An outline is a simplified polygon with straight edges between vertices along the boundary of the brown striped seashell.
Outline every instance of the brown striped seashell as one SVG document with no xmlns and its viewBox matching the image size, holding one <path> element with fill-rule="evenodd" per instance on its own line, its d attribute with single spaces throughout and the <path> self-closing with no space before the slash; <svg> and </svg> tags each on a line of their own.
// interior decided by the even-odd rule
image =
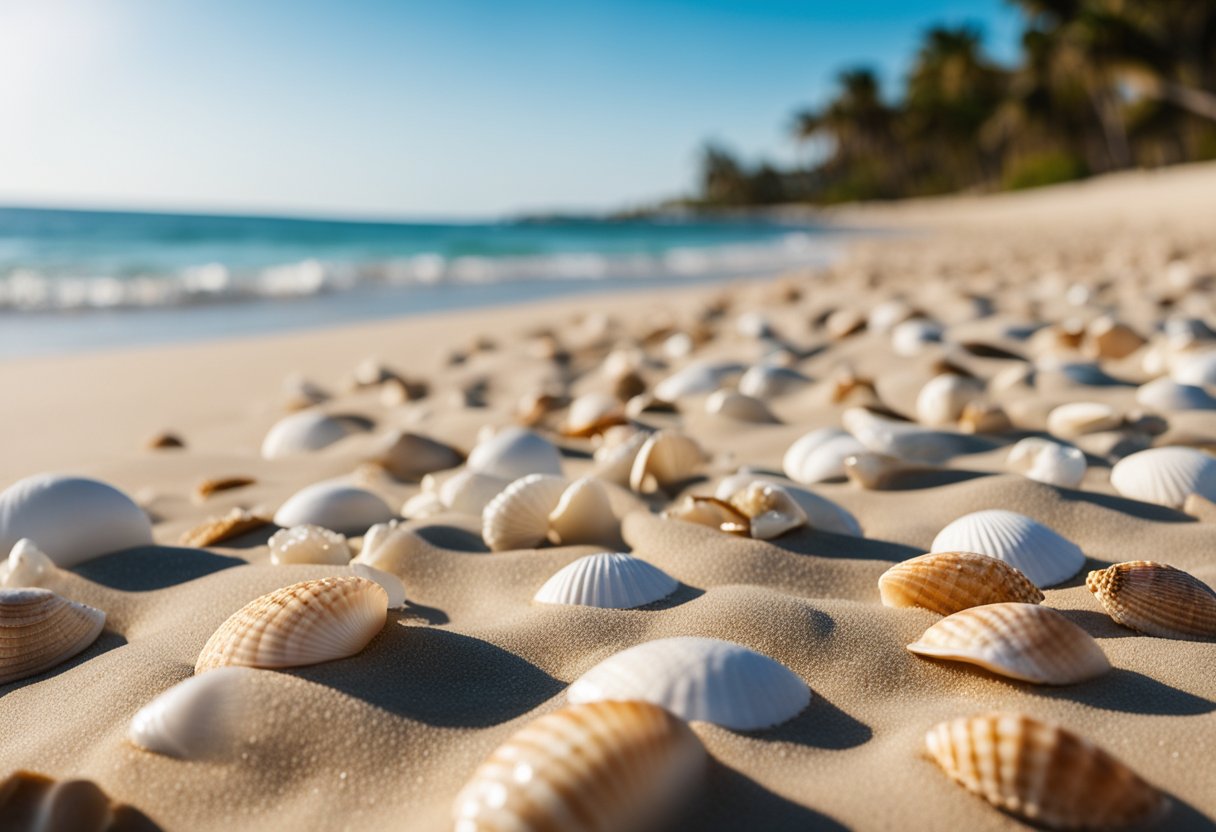
<svg viewBox="0 0 1216 832">
<path fill-rule="evenodd" d="M 1188 573 L 1168 565 L 1146 561 L 1131 561 L 1113 565 L 1107 569 L 1091 571 L 1087 577 L 1086 586 L 1097 598 L 1108 614 L 1119 624 L 1152 636 L 1187 640 L 1216 639 L 1216 592 L 1206 584 Z"/>
<path fill-rule="evenodd" d="M 1018 680 L 1039 684 L 1058 685 L 1074 684 L 1101 675 L 1110 669 L 1109 661 L 1091 636 L 1054 609 L 1029 603 L 1004 602 L 969 608 L 946 617 L 926 630 L 920 640 L 907 646 L 909 650 L 918 655 L 975 664 L 997 674 Z"/>
<path fill-rule="evenodd" d="M 348 657 L 361 651 L 383 627 L 387 616 L 387 592 L 376 582 L 360 577 L 346 576 L 316 579 L 297 583 L 255 599 L 228 618 L 207 641 L 195 666 L 196 674 L 224 666 L 279 668 L 305 666 Z"/>
<path fill-rule="evenodd" d="M 197 548 L 201 548 L 232 539 L 271 524 L 271 520 L 251 513 L 241 508 L 232 508 L 227 515 L 211 518 L 200 525 L 182 534 L 179 540 L 179 545 Z"/>
<path fill-rule="evenodd" d="M 943 615 L 949 615 L 971 607 L 1004 602 L 1039 603 L 1044 599 L 1043 593 L 1016 568 L 998 559 L 981 554 L 962 552 L 942 552 L 925 554 L 894 565 L 879 578 L 878 584 L 882 602 L 885 606 L 898 608 L 921 607 Z"/>
<path fill-rule="evenodd" d="M 114 802 L 93 781 L 83 780 L 57 781 L 47 776 L 19 769 L 0 783 L 0 828 L 8 832 L 157 832 L 160 827 L 140 811 L 128 805 Z"/>
<path fill-rule="evenodd" d="M 531 722 L 491 754 L 456 797 L 453 810 L 455 832 L 629 832 L 667 828 L 691 795 L 707 764 L 703 745 L 687 724 L 655 704 L 633 701 L 605 701 L 566 707 Z"/>
<path fill-rule="evenodd" d="M 1169 799 L 1124 764 L 1089 741 L 1061 727 L 1019 713 L 990 713 L 943 722 L 928 731 L 925 740 L 928 753 L 952 780 L 993 805 L 1020 818 L 1055 829 L 1103 829 L 1145 824 L 1161 818 L 1169 808 Z"/>
<path fill-rule="evenodd" d="M 30 677 L 52 668 L 83 651 L 95 641 L 102 630 L 106 617 L 103 611 L 64 598 L 49 590 L 37 588 L 0 589 L 0 685 Z"/>
</svg>

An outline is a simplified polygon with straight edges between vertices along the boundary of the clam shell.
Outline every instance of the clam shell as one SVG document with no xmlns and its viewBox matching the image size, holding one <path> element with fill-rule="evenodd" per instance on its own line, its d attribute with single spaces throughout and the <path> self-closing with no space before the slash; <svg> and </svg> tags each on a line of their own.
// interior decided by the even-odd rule
<svg viewBox="0 0 1216 832">
<path fill-rule="evenodd" d="M 1121 762 L 1088 741 L 1060 727 L 1018 713 L 991 713 L 939 723 L 927 733 L 925 740 L 928 753 L 953 781 L 997 807 L 1029 821 L 1058 829 L 1105 829 L 1147 823 L 1160 817 L 1168 810 L 1168 799 Z"/>
<path fill-rule="evenodd" d="M 759 399 L 771 399 L 801 389 L 810 383 L 810 378 L 792 368 L 769 364 L 758 364 L 748 369 L 739 379 L 738 392 Z"/>
<path fill-rule="evenodd" d="M 736 730 L 755 730 L 774 726 L 793 718 L 809 704 L 811 695 L 807 684 L 787 667 L 768 657 L 736 643 L 711 638 L 675 637 L 643 643 L 619 652 L 589 670 L 569 687 L 568 700 L 573 704 L 601 701 L 641 700 L 657 704 L 684 720 L 701 720 Z"/>
<path fill-rule="evenodd" d="M 789 494 L 806 516 L 806 525 L 815 530 L 854 537 L 862 537 L 863 533 L 860 525 L 854 516 L 841 506 L 809 490 L 779 479 L 758 475 L 745 470 L 741 471 L 721 481 L 715 491 L 715 496 L 720 500 L 728 500 L 751 483 L 759 481 L 779 486 Z"/>
<path fill-rule="evenodd" d="M 744 394 L 727 390 L 718 390 L 707 398 L 705 408 L 707 413 L 736 421 L 755 423 L 774 423 L 778 421 L 766 404 L 760 400 Z"/>
<path fill-rule="evenodd" d="M 277 459 L 317 451 L 334 444 L 359 430 L 361 426 L 357 420 L 340 418 L 315 410 L 303 410 L 284 417 L 269 430 L 261 446 L 261 456 L 268 460 Z"/>
<path fill-rule="evenodd" d="M 56 570 L 55 564 L 28 539 L 23 538 L 14 545 L 7 559 L 0 566 L 0 586 L 13 588 L 41 586 Z"/>
<path fill-rule="evenodd" d="M 1068 685 L 1094 678 L 1109 671 L 1110 665 L 1105 655 L 1092 637 L 1057 611 L 1034 603 L 1003 602 L 971 607 L 949 615 L 929 628 L 918 641 L 907 646 L 910 651 L 918 655 L 974 664 L 1000 675 L 1027 682 L 1051 685 Z"/>
<path fill-rule="evenodd" d="M 103 628 L 106 616 L 103 611 L 66 599 L 49 590 L 36 588 L 0 588 L 0 685 L 38 674 L 56 666 L 86 649 L 95 641 Z"/>
<path fill-rule="evenodd" d="M 878 584 L 882 602 L 886 607 L 921 607 L 943 615 L 949 615 L 971 607 L 1004 602 L 1040 603 L 1045 596 L 1020 571 L 1001 560 L 981 554 L 962 552 L 939 552 L 916 557 L 891 566 L 879 579 Z"/>
<path fill-rule="evenodd" d="M 549 515 L 548 536 L 560 545 L 585 544 L 595 544 L 610 545 L 619 539 L 619 522 L 612 511 L 607 491 L 599 481 L 593 478 L 585 477 L 572 482 L 562 493 L 556 506 Z"/>
<path fill-rule="evenodd" d="M 604 481 L 628 487 L 634 461 L 638 452 L 647 440 L 649 434 L 644 431 L 625 428 L 617 428 L 608 430 L 604 437 L 613 437 L 594 452 L 595 465 L 593 476 Z M 625 431 L 621 433 L 613 435 L 613 431 Z"/>
<path fill-rule="evenodd" d="M 375 447 L 368 460 L 381 466 L 395 478 L 405 481 L 415 481 L 432 472 L 454 468 L 462 463 L 463 457 L 457 450 L 443 443 L 417 433 L 398 431 L 392 431 L 376 439 Z"/>
<path fill-rule="evenodd" d="M 1084 454 L 1077 448 L 1038 437 L 1028 437 L 1021 440 L 1012 447 L 1006 459 L 1009 469 L 1030 479 L 1064 488 L 1076 488 L 1080 486 L 1088 466 Z"/>
<path fill-rule="evenodd" d="M 1091 571 L 1087 577 L 1086 586 L 1097 598 L 1108 614 L 1119 624 L 1155 637 L 1181 639 L 1216 639 L 1216 594 L 1211 587 L 1186 572 L 1164 564 L 1145 561 L 1133 561 L 1116 564 L 1106 569 Z"/>
<path fill-rule="evenodd" d="M 569 436 L 584 437 L 600 433 L 610 427 L 625 423 L 626 417 L 623 406 L 616 397 L 603 392 L 591 392 L 578 397 L 570 405 L 562 432 Z"/>
<path fill-rule="evenodd" d="M 916 413 L 918 421 L 926 426 L 939 427 L 952 425 L 960 419 L 966 406 L 984 394 L 984 387 L 980 381 L 953 373 L 943 373 L 934 377 L 921 388 L 916 401 Z"/>
<path fill-rule="evenodd" d="M 674 593 L 679 585 L 677 581 L 657 567 L 639 558 L 620 553 L 599 553 L 583 557 L 569 564 L 550 577 L 534 596 L 534 600 L 541 603 L 575 605 L 614 609 L 631 609 L 653 603 Z"/>
<path fill-rule="evenodd" d="M 361 651 L 383 627 L 387 616 L 387 593 L 376 583 L 361 576 L 323 578 L 300 582 L 255 599 L 228 618 L 207 641 L 196 663 L 195 672 L 200 673 L 223 666 L 278 668 L 305 666 L 348 657 Z"/>
<path fill-rule="evenodd" d="M 1170 446 L 1145 450 L 1126 456 L 1113 466 L 1110 476 L 1111 484 L 1119 494 L 1130 498 L 1180 509 L 1188 496 L 1194 493 L 1211 500 L 1216 498 L 1216 457 L 1198 449 Z"/>
<path fill-rule="evenodd" d="M 753 481 L 731 497 L 731 504 L 749 518 L 749 535 L 757 539 L 770 540 L 807 523 L 807 515 L 789 493 L 779 485 L 762 481 Z"/>
<path fill-rule="evenodd" d="M 1122 425 L 1122 417 L 1111 405 L 1095 402 L 1073 402 L 1058 406 L 1049 413 L 1046 424 L 1048 432 L 1061 438 L 1074 438 L 1086 434 L 1116 429 Z"/>
<path fill-rule="evenodd" d="M 547 540 L 550 524 L 550 515 L 557 506 L 569 482 L 562 477 L 545 474 L 532 474 L 514 481 L 487 505 L 482 516 L 483 538 L 492 551 L 534 548 Z"/>
<path fill-rule="evenodd" d="M 271 536 L 268 542 L 271 562 L 275 564 L 304 563 L 342 565 L 349 563 L 351 555 L 345 536 L 316 525 L 303 525 L 282 529 Z"/>
<path fill-rule="evenodd" d="M 653 392 L 656 397 L 666 402 L 675 402 L 684 397 L 711 393 L 716 390 L 729 378 L 745 371 L 744 365 L 732 362 L 698 362 L 687 366 L 659 382 L 654 388 Z"/>
<path fill-rule="evenodd" d="M 687 435 L 674 430 L 661 430 L 650 435 L 640 448 L 634 460 L 630 475 L 630 488 L 641 493 L 649 493 L 667 488 L 692 478 L 706 457 L 705 452 L 697 442 Z"/>
<path fill-rule="evenodd" d="M 328 481 L 313 484 L 299 491 L 282 504 L 274 516 L 274 521 L 278 526 L 287 527 L 303 525 L 316 525 L 345 534 L 361 534 L 374 524 L 386 522 L 395 516 L 393 510 L 377 495 L 367 490 L 339 482 Z"/>
<path fill-rule="evenodd" d="M 845 477 L 844 460 L 850 456 L 865 452 L 865 446 L 846 431 L 838 428 L 822 428 L 807 433 L 790 445 L 783 457 L 781 470 L 793 481 L 805 484 L 812 484 Z"/>
<path fill-rule="evenodd" d="M 962 447 L 961 436 L 883 417 L 861 407 L 848 408 L 841 416 L 843 427 L 870 451 L 915 462 L 934 463 L 942 462 L 960 452 Z"/>
<path fill-rule="evenodd" d="M 48 474 L 39 474 L 20 480 L 0 493 L 0 551 L 9 551 L 22 538 L 29 538 L 61 568 L 68 568 L 101 555 L 153 543 L 149 517 L 130 497 L 107 483 L 87 478 Z"/>
<path fill-rule="evenodd" d="M 160 694 L 136 713 L 130 723 L 127 736 L 131 743 L 144 750 L 180 759 L 195 760 L 220 757 L 236 748 L 242 739 L 243 721 L 256 709 L 249 689 L 250 679 L 257 671 L 247 667 L 231 666 L 218 668 L 211 672 L 187 678 Z"/>
<path fill-rule="evenodd" d="M 683 722 L 661 708 L 642 702 L 602 702 L 567 707 L 531 722 L 491 754 L 457 795 L 453 808 L 454 832 L 631 832 L 669 828 L 706 768 L 706 753 L 699 739 Z"/>
<path fill-rule="evenodd" d="M 87 780 L 70 780 L 58 781 L 40 774 L 19 770 L 0 781 L 0 827 L 7 832 L 159 832 L 160 827 L 140 811 L 128 805 L 112 801 L 94 782 Z"/>
<path fill-rule="evenodd" d="M 551 443 L 534 432 L 509 425 L 477 445 L 469 455 L 467 465 L 469 470 L 508 481 L 513 481 L 530 474 L 561 475 L 561 460 L 558 449 Z"/>
<path fill-rule="evenodd" d="M 1138 388 L 1136 395 L 1136 403 L 1159 412 L 1173 412 L 1197 410 L 1216 410 L 1216 399 L 1201 387 L 1179 383 L 1173 379 L 1162 377 L 1147 383 Z"/>
<path fill-rule="evenodd" d="M 991 509 L 965 515 L 950 523 L 938 533 L 931 546 L 931 552 L 973 552 L 998 558 L 1016 568 L 1039 588 L 1049 587 L 1064 582 L 1077 574 L 1084 565 L 1085 557 L 1081 549 L 1046 526 L 1026 516 L 1005 510 Z"/>
</svg>

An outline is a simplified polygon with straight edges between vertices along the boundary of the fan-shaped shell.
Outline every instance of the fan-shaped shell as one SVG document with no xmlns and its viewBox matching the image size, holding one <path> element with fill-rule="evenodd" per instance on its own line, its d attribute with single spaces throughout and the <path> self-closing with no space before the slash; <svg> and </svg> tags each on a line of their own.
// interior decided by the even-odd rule
<svg viewBox="0 0 1216 832">
<path fill-rule="evenodd" d="M 735 391 L 719 390 L 709 396 L 705 404 L 707 413 L 736 421 L 756 423 L 775 423 L 777 419 L 765 403 L 759 399 Z"/>
<path fill-rule="evenodd" d="M 910 651 L 919 655 L 974 664 L 1001 675 L 1027 682 L 1052 685 L 1074 684 L 1101 675 L 1110 669 L 1109 661 L 1091 636 L 1054 609 L 1031 603 L 1005 602 L 967 608 L 950 615 L 930 627 L 917 642 L 907 646 Z"/>
<path fill-rule="evenodd" d="M 61 568 L 71 567 L 104 554 L 152 543 L 151 524 L 146 514 L 130 497 L 107 483 L 87 478 L 41 473 L 18 481 L 0 493 L 0 551 L 9 551 L 21 538 L 29 538 Z"/>
<path fill-rule="evenodd" d="M 135 714 L 128 728 L 128 739 L 135 745 L 148 751 L 180 759 L 196 760 L 222 756 L 239 745 L 245 720 L 255 707 L 249 687 L 251 678 L 257 671 L 247 667 L 229 666 L 217 668 L 212 672 L 187 678 L 160 694 Z"/>
<path fill-rule="evenodd" d="M 785 666 L 764 655 L 733 642 L 697 637 L 674 637 L 643 643 L 617 653 L 589 670 L 569 687 L 568 700 L 574 704 L 598 701 L 641 700 L 660 705 L 685 720 L 701 720 L 736 730 L 754 730 L 773 726 L 793 718 L 809 704 L 811 693 L 806 683 Z"/>
<path fill-rule="evenodd" d="M 798 371 L 791 368 L 772 364 L 758 364 L 748 369 L 739 379 L 738 392 L 759 399 L 769 399 L 789 393 L 806 386 L 810 383 L 810 379 Z"/>
<path fill-rule="evenodd" d="M 991 509 L 966 515 L 955 520 L 940 531 L 932 543 L 931 552 L 974 552 L 998 558 L 1016 568 L 1040 588 L 1056 585 L 1076 575 L 1084 565 L 1085 557 L 1081 549 L 1046 526 L 1026 516 L 1005 510 Z"/>
<path fill-rule="evenodd" d="M 654 396 L 668 402 L 675 402 L 684 397 L 710 393 L 719 388 L 726 379 L 740 373 L 745 369 L 743 365 L 731 362 L 705 363 L 699 362 L 687 366 L 659 382 L 654 388 Z"/>
<path fill-rule="evenodd" d="M 95 641 L 103 628 L 106 616 L 102 611 L 64 598 L 49 590 L 36 588 L 0 589 L 0 685 L 32 676 L 54 667 L 86 649 Z"/>
<path fill-rule="evenodd" d="M 550 525 L 550 515 L 557 506 L 569 482 L 562 477 L 544 474 L 532 474 L 514 481 L 487 505 L 482 516 L 483 538 L 492 551 L 532 548 L 547 540 Z"/>
<path fill-rule="evenodd" d="M 687 725 L 663 709 L 644 702 L 603 702 L 570 706 L 533 721 L 505 742 L 478 768 L 456 798 L 453 808 L 454 832 L 641 832 L 668 828 L 692 793 L 706 766 L 706 753 L 700 741 Z"/>
<path fill-rule="evenodd" d="M 1211 500 L 1216 499 L 1216 457 L 1197 449 L 1171 446 L 1149 449 L 1132 454 L 1122 459 L 1113 466 L 1110 476 L 1111 484 L 1119 494 L 1130 498 L 1180 509 L 1188 496 L 1194 493 Z"/>
<path fill-rule="evenodd" d="M 547 440 L 532 431 L 509 425 L 477 445 L 469 455 L 467 462 L 469 470 L 509 481 L 513 481 L 530 474 L 561 475 L 561 459 L 557 448 Z"/>
<path fill-rule="evenodd" d="M 274 515 L 274 522 L 281 527 L 315 525 L 346 534 L 361 534 L 374 524 L 386 522 L 395 516 L 391 508 L 378 496 L 370 491 L 343 483 L 330 481 L 313 484 L 299 491 L 287 500 Z"/>
<path fill-rule="evenodd" d="M 268 542 L 272 564 L 302 563 L 344 565 L 350 561 L 351 553 L 344 535 L 316 525 L 304 525 L 282 529 L 272 535 Z"/>
<path fill-rule="evenodd" d="M 196 663 L 195 673 L 231 665 L 267 668 L 298 667 L 345 658 L 361 651 L 383 627 L 387 616 L 387 593 L 376 583 L 363 577 L 345 576 L 324 578 L 300 582 L 257 598 L 228 618 L 207 641 Z"/>
<path fill-rule="evenodd" d="M 260 448 L 263 459 L 271 460 L 320 450 L 334 444 L 359 430 L 361 425 L 357 420 L 340 418 L 315 410 L 303 410 L 291 414 L 278 421 L 267 433 Z"/>
<path fill-rule="evenodd" d="M 921 607 L 943 615 L 949 615 L 971 607 L 1004 602 L 1040 603 L 1045 596 L 1020 571 L 1001 560 L 981 554 L 962 552 L 942 552 L 922 555 L 896 564 L 883 573 L 878 582 L 882 603 L 889 607 Z"/>
<path fill-rule="evenodd" d="M 926 733 L 927 752 L 952 780 L 997 807 L 1029 821 L 1058 829 L 1103 829 L 1145 824 L 1162 816 L 1169 807 L 1168 799 L 1121 762 L 1088 741 L 1060 727 L 1018 713 L 991 713 L 939 723 Z"/>
<path fill-rule="evenodd" d="M 1156 637 L 1181 639 L 1216 639 L 1216 594 L 1211 587 L 1186 572 L 1164 564 L 1145 561 L 1133 561 L 1116 564 L 1106 569 L 1089 572 L 1086 584 L 1113 620 L 1127 627 Z"/>
<path fill-rule="evenodd" d="M 421 434 L 403 431 L 391 431 L 377 439 L 373 450 L 368 459 L 382 467 L 394 477 L 404 481 L 413 481 L 433 472 L 450 469 L 460 465 L 463 460 L 462 454 L 450 446 Z"/>
<path fill-rule="evenodd" d="M 1072 402 L 1055 407 L 1048 415 L 1046 425 L 1049 433 L 1062 438 L 1074 438 L 1085 434 L 1116 429 L 1122 424 L 1122 418 L 1115 408 L 1107 404 L 1096 402 Z"/>
<path fill-rule="evenodd" d="M 793 481 L 805 484 L 812 484 L 845 477 L 844 460 L 853 455 L 865 452 L 866 447 L 843 429 L 829 427 L 814 430 L 802 436 L 790 445 L 783 457 L 782 470 Z"/>
<path fill-rule="evenodd" d="M 364 536 L 360 553 L 351 564 L 365 564 L 393 574 L 399 574 L 402 563 L 409 553 L 421 540 L 412 529 L 396 520 L 371 527 Z"/>
<path fill-rule="evenodd" d="M 584 544 L 596 544 L 609 545 L 619 538 L 619 523 L 612 511 L 607 491 L 599 481 L 586 476 L 570 483 L 562 493 L 556 506 L 549 515 L 548 536 L 561 545 Z"/>
<path fill-rule="evenodd" d="M 653 603 L 675 592 L 679 585 L 677 581 L 657 567 L 639 558 L 620 553 L 599 553 L 583 557 L 569 564 L 550 577 L 535 595 L 534 600 L 540 603 L 577 605 L 615 609 L 631 609 Z"/>
<path fill-rule="evenodd" d="M 1013 471 L 1033 480 L 1064 488 L 1077 488 L 1083 480 L 1087 467 L 1084 454 L 1077 448 L 1038 437 L 1028 437 L 1021 440 L 1012 447 L 1007 457 L 1007 466 Z"/>
<path fill-rule="evenodd" d="M 918 425 L 899 421 L 880 416 L 864 408 L 856 407 L 845 411 L 841 417 L 844 428 L 870 451 L 916 462 L 935 463 L 941 462 L 960 452 L 964 438 L 956 434 L 934 430 Z"/>
<path fill-rule="evenodd" d="M 598 434 L 610 427 L 625 423 L 626 417 L 623 406 L 616 397 L 602 392 L 589 392 L 573 400 L 568 410 L 563 432 L 568 436 L 584 437 Z"/>
<path fill-rule="evenodd" d="M 1156 411 L 1169 412 L 1216 409 L 1216 399 L 1200 386 L 1182 384 L 1168 377 L 1162 377 L 1147 383 L 1138 388 L 1135 398 L 1138 404 Z"/>
<path fill-rule="evenodd" d="M 23 538 L 14 545 L 7 559 L 0 566 L 0 587 L 38 587 L 53 574 L 56 568 L 53 562 L 28 539 Z"/>
<path fill-rule="evenodd" d="M 984 386 L 979 380 L 952 373 L 942 373 L 931 379 L 921 388 L 916 401 L 916 414 L 919 422 L 928 426 L 939 427 L 952 425 L 958 421 L 967 405 L 984 393 Z"/>
<path fill-rule="evenodd" d="M 634 460 L 630 475 L 630 488 L 641 493 L 650 493 L 686 481 L 692 477 L 705 459 L 705 453 L 699 444 L 689 436 L 674 430 L 661 430 L 649 436 L 639 450 Z"/>
<path fill-rule="evenodd" d="M 129 805 L 113 801 L 94 782 L 87 780 L 57 780 L 24 770 L 19 770 L 0 781 L 0 821 L 5 832 L 159 832 L 159 827 L 143 813 Z"/>
</svg>

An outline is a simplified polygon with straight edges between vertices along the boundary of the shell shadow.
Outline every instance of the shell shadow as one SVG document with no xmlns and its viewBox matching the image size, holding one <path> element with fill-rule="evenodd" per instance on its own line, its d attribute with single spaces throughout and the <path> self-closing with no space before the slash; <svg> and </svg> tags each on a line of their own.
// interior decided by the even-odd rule
<svg viewBox="0 0 1216 832">
<path fill-rule="evenodd" d="M 90 560 L 74 567 L 72 571 L 93 582 L 118 590 L 135 592 L 156 590 L 183 583 L 226 569 L 247 564 L 243 559 L 217 554 L 203 549 L 163 546 L 145 546 L 126 550 Z"/>
<path fill-rule="evenodd" d="M 793 532 L 765 542 L 783 550 L 796 554 L 816 556 L 899 562 L 925 553 L 922 549 L 893 542 L 869 538 L 861 538 L 815 530 L 800 529 Z"/>
<path fill-rule="evenodd" d="M 445 630 L 404 625 L 392 620 L 365 650 L 351 660 L 327 663 L 293 670 L 294 675 L 331 688 L 408 719 L 442 727 L 486 727 L 499 724 L 529 712 L 564 689 L 566 685 L 519 656 L 480 639 Z"/>
<path fill-rule="evenodd" d="M 399 613 L 400 621 L 412 623 L 419 622 L 431 625 L 441 625 L 449 623 L 449 616 L 441 609 L 412 602 L 407 599 Z"/>
<path fill-rule="evenodd" d="M 993 472 L 967 469 L 942 468 L 909 471 L 898 475 L 880 490 L 897 492 L 904 491 L 915 491 L 956 484 L 983 477 L 994 476 Z"/>
<path fill-rule="evenodd" d="M 681 582 L 676 591 L 662 599 L 635 609 L 642 612 L 667 610 L 689 602 L 705 594 L 705 590 Z"/>
<path fill-rule="evenodd" d="M 825 832 L 845 832 L 849 828 L 829 816 L 780 796 L 738 771 L 716 760 L 712 760 L 706 773 L 703 795 L 680 819 L 679 825 L 672 828 L 728 832 L 757 828 L 757 820 L 762 819 L 764 832 L 805 832 L 809 830 L 821 830 Z"/>
<path fill-rule="evenodd" d="M 1171 809 L 1160 821 L 1160 828 L 1168 829 L 1172 832 L 1213 832 L 1216 828 L 1216 820 L 1205 814 L 1189 803 L 1170 793 Z"/>
<path fill-rule="evenodd" d="M 69 670 L 107 652 L 126 645 L 128 640 L 123 636 L 110 630 L 103 630 L 98 637 L 87 649 L 65 661 L 35 675 L 27 677 L 4 684 L 0 684 L 0 698 L 5 694 L 19 689 Z M 0 830 L 5 829 L 0 823 Z"/>
<path fill-rule="evenodd" d="M 1151 521 L 1169 523 L 1197 523 L 1195 518 L 1180 511 L 1163 506 L 1119 496 L 1089 491 L 1066 489 L 1057 489 L 1062 500 L 1085 502 L 1104 508 L 1117 511 L 1137 518 Z"/>
<path fill-rule="evenodd" d="M 1216 711 L 1216 702 L 1197 695 L 1186 692 L 1141 673 L 1123 668 L 1114 668 L 1109 673 L 1089 681 L 1065 687 L 1055 688 L 1032 686 L 1035 692 L 1047 698 L 1072 700 L 1096 708 L 1119 712 L 1160 715 L 1187 716 L 1207 714 Z"/>
<path fill-rule="evenodd" d="M 816 693 L 807 707 L 795 718 L 774 728 L 754 734 L 760 740 L 794 743 L 809 747 L 830 750 L 843 750 L 859 746 L 870 740 L 873 735 L 872 729 L 835 705 L 821 695 Z"/>
<path fill-rule="evenodd" d="M 1105 613 L 1092 610 L 1071 610 L 1057 609 L 1058 612 L 1073 623 L 1079 626 L 1092 636 L 1096 638 L 1118 638 L 1135 637 L 1141 635 L 1130 629 L 1118 624 Z"/>
<path fill-rule="evenodd" d="M 413 527 L 413 532 L 427 542 L 436 547 L 463 552 L 488 553 L 489 549 L 480 535 L 469 529 L 439 523 Z"/>
</svg>

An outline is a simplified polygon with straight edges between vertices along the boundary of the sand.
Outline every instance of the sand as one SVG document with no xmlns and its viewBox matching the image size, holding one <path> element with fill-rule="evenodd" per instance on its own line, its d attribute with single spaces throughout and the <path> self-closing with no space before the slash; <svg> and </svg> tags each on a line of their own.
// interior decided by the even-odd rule
<svg viewBox="0 0 1216 832">
<path fill-rule="evenodd" d="M 1145 350 L 1101 366 L 1126 384 L 1080 385 L 1045 364 L 1050 357 L 1088 360 L 1061 350 L 1052 329 L 1019 339 L 1018 326 L 1111 313 L 1149 336 L 1167 313 L 1213 317 L 1207 275 L 1216 274 L 1216 167 L 1200 166 L 1023 194 L 841 211 L 840 220 L 909 229 L 910 235 L 856 245 L 845 262 L 827 272 L 733 285 L 570 300 L 265 338 L 2 363 L 0 485 L 45 470 L 100 477 L 132 494 L 152 514 L 157 545 L 100 557 L 50 579 L 51 589 L 107 611 L 107 630 L 85 653 L 44 674 L 0 687 L 0 775 L 22 767 L 60 778 L 87 778 L 168 830 L 445 829 L 455 794 L 481 760 L 522 725 L 563 705 L 565 687 L 599 661 L 628 646 L 671 635 L 727 638 L 776 658 L 808 682 L 814 699 L 802 714 L 771 730 L 746 733 L 693 723 L 714 761 L 706 780 L 689 795 L 681 829 L 1011 829 L 1024 825 L 951 783 L 922 753 L 924 733 L 938 721 L 993 709 L 1017 710 L 1061 724 L 1103 746 L 1173 798 L 1168 829 L 1213 829 L 1216 808 L 1216 644 L 1145 637 L 1112 622 L 1083 584 L 1087 569 L 1133 559 L 1163 560 L 1216 585 L 1216 520 L 1119 497 L 1109 483 L 1109 464 L 1129 448 L 1168 442 L 1216 447 L 1216 411 L 1166 412 L 1164 433 L 1125 430 L 1081 438 L 1090 466 L 1080 490 L 1055 488 L 1006 471 L 1008 445 L 1043 428 L 1051 406 L 1068 401 L 1106 401 L 1134 419 Z M 139 750 L 124 740 L 131 716 L 155 695 L 190 675 L 205 640 L 233 611 L 264 593 L 306 578 L 349 573 L 347 567 L 269 564 L 266 530 L 200 551 L 175 545 L 184 531 L 235 506 L 271 511 L 304 485 L 339 476 L 363 483 L 397 507 L 420 489 L 366 469 L 370 434 L 293 459 L 264 461 L 257 451 L 268 428 L 284 414 L 283 378 L 298 372 L 336 394 L 323 408 L 426 434 L 467 451 L 482 426 L 511 424 L 519 397 L 539 389 L 571 394 L 610 387 L 598 368 L 611 345 L 647 340 L 650 385 L 690 360 L 728 359 L 750 364 L 776 349 L 813 382 L 768 402 L 780 423 L 745 423 L 707 414 L 702 397 L 681 400 L 679 414 L 644 414 L 647 425 L 682 427 L 713 456 L 685 493 L 705 493 L 741 464 L 778 472 L 785 448 L 812 428 L 838 425 L 844 408 L 874 399 L 831 400 L 842 367 L 873 380 L 881 404 L 907 415 L 945 350 L 932 343 L 914 357 L 893 354 L 890 335 L 869 330 L 832 341 L 821 321 L 839 308 L 865 313 L 898 295 L 940 320 L 952 340 L 982 342 L 1043 360 L 1035 381 L 991 394 L 1015 421 L 1012 431 L 972 438 L 941 470 L 909 474 L 894 490 L 867 491 L 844 481 L 809 486 L 854 514 L 866 532 L 862 540 L 804 528 L 764 543 L 657 516 L 666 500 L 611 491 L 626 547 L 682 581 L 677 594 L 647 609 L 623 611 L 537 605 L 530 597 L 556 569 L 597 548 L 582 546 L 487 554 L 476 517 L 449 515 L 410 521 L 409 551 L 398 563 L 409 601 L 365 650 L 349 660 L 257 675 L 243 740 L 218 760 L 185 762 Z M 1115 669 L 1100 678 L 1059 689 L 1014 682 L 970 666 L 918 658 L 905 649 L 938 615 L 881 606 L 876 581 L 889 565 L 927 551 L 938 530 L 962 514 L 1003 507 L 1037 518 L 1084 549 L 1088 567 L 1045 599 L 1096 638 Z M 355 365 L 369 356 L 432 387 L 426 399 L 388 407 L 378 389 L 348 390 Z M 561 444 L 568 476 L 590 472 L 591 441 L 556 437 L 561 410 L 539 427 Z M 659 335 L 668 328 L 708 338 L 686 359 L 663 358 Z M 205 477 L 252 476 L 256 484 L 198 500 L 192 490 Z M 741 334 L 734 321 L 748 311 L 762 311 L 782 344 Z M 1019 362 L 951 352 L 951 357 L 986 379 Z M 182 450 L 146 450 L 145 440 L 166 429 L 185 439 Z M 551 330 L 570 362 L 547 359 L 539 330 Z M 485 407 L 467 407 L 469 389 L 484 391 Z"/>
</svg>

